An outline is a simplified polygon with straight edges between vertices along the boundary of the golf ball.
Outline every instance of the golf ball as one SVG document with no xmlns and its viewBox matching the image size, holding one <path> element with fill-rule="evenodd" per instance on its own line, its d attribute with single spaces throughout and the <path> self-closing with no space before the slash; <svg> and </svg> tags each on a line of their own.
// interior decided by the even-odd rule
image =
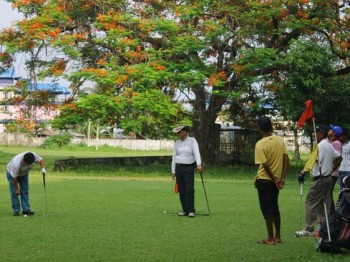
<svg viewBox="0 0 350 262">
<path fill-rule="evenodd" d="M 28 217 L 26 216 L 28 215 L 24 215 L 24 218 Z"/>
</svg>

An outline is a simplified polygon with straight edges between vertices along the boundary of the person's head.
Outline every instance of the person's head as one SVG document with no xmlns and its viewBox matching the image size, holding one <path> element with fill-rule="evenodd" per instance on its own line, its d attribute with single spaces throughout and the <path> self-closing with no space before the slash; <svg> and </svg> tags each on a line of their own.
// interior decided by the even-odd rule
<svg viewBox="0 0 350 262">
<path fill-rule="evenodd" d="M 340 126 L 332 125 L 332 123 L 329 127 L 328 134 L 327 134 L 329 139 L 332 141 L 336 139 L 338 139 L 342 136 L 343 132 L 343 130 Z"/>
<path fill-rule="evenodd" d="M 343 129 L 343 133 L 342 135 L 339 139 L 340 142 L 344 144 L 344 143 L 348 141 L 348 129 L 346 128 Z"/>
<path fill-rule="evenodd" d="M 180 139 L 185 139 L 187 136 L 189 132 L 189 126 L 181 125 L 176 127 L 172 130 L 172 132 L 177 134 Z"/>
<path fill-rule="evenodd" d="M 326 126 L 322 125 L 319 125 L 315 127 L 316 131 L 316 136 L 317 142 L 319 142 L 323 140 L 323 139 L 327 137 L 328 129 Z"/>
<path fill-rule="evenodd" d="M 259 118 L 257 122 L 259 130 L 260 131 L 264 133 L 267 133 L 272 132 L 273 128 L 272 127 L 272 123 L 270 118 L 266 116 L 263 116 Z"/>
<path fill-rule="evenodd" d="M 35 157 L 33 153 L 29 152 L 25 154 L 23 158 L 23 162 L 27 165 L 30 165 L 34 163 L 35 159 Z"/>
</svg>

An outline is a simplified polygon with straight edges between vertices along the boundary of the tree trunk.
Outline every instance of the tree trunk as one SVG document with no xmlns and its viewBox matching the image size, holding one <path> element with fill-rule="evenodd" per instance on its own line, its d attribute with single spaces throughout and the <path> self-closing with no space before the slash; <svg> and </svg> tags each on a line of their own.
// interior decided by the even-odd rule
<svg viewBox="0 0 350 262">
<path fill-rule="evenodd" d="M 295 129 L 293 130 L 294 140 L 294 156 L 296 160 L 301 160 L 300 153 L 300 148 L 298 140 L 298 136 L 297 129 Z"/>
<path fill-rule="evenodd" d="M 197 86 L 193 90 L 197 98 L 193 101 L 194 113 L 194 121 L 193 134 L 197 141 L 199 145 L 200 153 L 201 151 L 202 162 L 207 165 L 210 165 L 218 163 L 219 149 L 219 131 L 220 129 L 217 124 L 215 124 L 218 112 L 220 112 L 222 106 L 226 98 L 222 96 L 211 95 L 210 100 L 206 100 L 206 96 L 204 92 L 204 88 Z"/>
</svg>

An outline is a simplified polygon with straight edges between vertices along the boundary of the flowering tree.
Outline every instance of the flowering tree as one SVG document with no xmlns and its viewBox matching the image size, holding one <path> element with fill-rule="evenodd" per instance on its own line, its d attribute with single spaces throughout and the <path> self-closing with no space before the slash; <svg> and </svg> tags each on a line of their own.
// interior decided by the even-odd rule
<svg viewBox="0 0 350 262">
<path fill-rule="evenodd" d="M 151 89 L 156 89 L 173 98 L 180 97 L 192 105 L 193 128 L 205 160 L 213 159 L 212 136 L 215 132 L 215 121 L 224 104 L 228 102 L 232 105 L 237 105 L 238 101 L 250 94 L 256 102 L 259 98 L 250 88 L 252 83 L 261 83 L 261 88 L 265 90 L 264 94 L 273 94 L 281 85 L 281 72 L 288 70 L 284 57 L 289 50 L 292 39 L 306 38 L 329 46 L 338 59 L 337 74 L 346 74 L 350 71 L 348 66 L 349 46 L 349 30 L 348 21 L 349 1 L 321 0 L 295 0 L 281 1 L 259 0 L 181 0 L 140 0 L 136 1 L 108 0 L 84 0 L 76 1 L 54 0 L 14 0 L 12 5 L 25 15 L 25 19 L 18 22 L 14 28 L 4 30 L 0 37 L 0 44 L 5 45 L 6 49 L 0 57 L 4 64 L 11 63 L 12 54 L 19 52 L 29 52 L 32 58 L 26 64 L 36 70 L 33 79 L 37 76 L 66 77 L 70 82 L 75 94 L 79 94 L 81 87 L 88 81 L 94 83 L 96 92 L 109 96 L 118 96 L 128 89 L 138 93 L 147 92 Z"/>
</svg>

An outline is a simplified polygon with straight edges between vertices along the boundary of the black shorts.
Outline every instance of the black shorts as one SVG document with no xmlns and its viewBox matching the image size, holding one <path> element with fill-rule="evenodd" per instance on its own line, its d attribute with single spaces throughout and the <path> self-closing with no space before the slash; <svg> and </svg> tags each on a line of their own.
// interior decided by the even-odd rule
<svg viewBox="0 0 350 262">
<path fill-rule="evenodd" d="M 256 185 L 258 193 L 260 208 L 263 215 L 265 219 L 271 218 L 280 214 L 279 212 L 278 199 L 279 194 L 279 190 L 273 182 L 269 180 L 261 179 L 256 180 Z"/>
</svg>

